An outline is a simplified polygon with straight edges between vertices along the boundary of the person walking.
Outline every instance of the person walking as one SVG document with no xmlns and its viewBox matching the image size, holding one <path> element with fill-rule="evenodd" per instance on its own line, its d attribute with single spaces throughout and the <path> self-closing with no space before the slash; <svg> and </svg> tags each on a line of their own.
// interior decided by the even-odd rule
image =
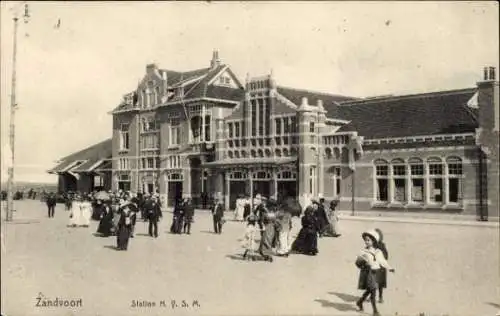
<svg viewBox="0 0 500 316">
<path fill-rule="evenodd" d="M 195 209 L 193 202 L 191 198 L 185 198 L 184 201 L 184 217 L 183 232 L 186 234 L 190 234 L 191 226 L 191 225 L 193 221 Z"/>
<path fill-rule="evenodd" d="M 378 244 L 380 240 L 380 236 L 376 231 L 372 230 L 372 231 L 363 232 L 362 236 L 365 246 L 357 257 L 355 264 L 360 270 L 358 284 L 358 289 L 364 290 L 362 297 L 355 303 L 360 312 L 364 310 L 363 303 L 369 295 L 371 298 L 371 303 L 373 310 L 373 315 L 376 316 L 380 316 L 379 315 L 376 303 L 376 291 L 378 287 L 378 280 L 380 272 L 380 268 L 383 267 L 387 269 L 391 272 L 395 271 L 384 258 L 384 255 L 380 249 L 378 249 Z"/>
<path fill-rule="evenodd" d="M 158 202 L 158 197 L 154 196 L 153 195 L 151 203 L 147 203 L 148 208 L 147 211 L 147 217 L 149 221 L 149 228 L 148 230 L 149 236 L 157 238 L 158 236 L 158 223 L 159 221 L 162 217 L 162 213 L 160 205 Z"/>
<path fill-rule="evenodd" d="M 221 234 L 222 232 L 223 221 L 224 213 L 224 208 L 222 200 L 222 197 L 219 192 L 215 199 L 215 202 L 212 207 L 211 211 L 213 218 L 214 233 L 217 234 Z"/>
<path fill-rule="evenodd" d="M 49 218 L 53 218 L 55 213 L 56 199 L 55 195 L 54 193 L 50 193 L 47 198 L 46 200 L 46 204 L 48 208 L 48 216 Z"/>
</svg>

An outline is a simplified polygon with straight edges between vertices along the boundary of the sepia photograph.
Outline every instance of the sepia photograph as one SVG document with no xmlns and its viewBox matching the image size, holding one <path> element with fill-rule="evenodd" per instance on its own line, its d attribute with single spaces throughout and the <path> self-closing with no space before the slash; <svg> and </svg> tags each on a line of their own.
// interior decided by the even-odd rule
<svg viewBox="0 0 500 316">
<path fill-rule="evenodd" d="M 438 316 L 500 316 L 499 105 L 499 4 L 494 1 L 1 1 L 0 23 L 1 291 L 1 316 L 241 315 Z"/>
</svg>

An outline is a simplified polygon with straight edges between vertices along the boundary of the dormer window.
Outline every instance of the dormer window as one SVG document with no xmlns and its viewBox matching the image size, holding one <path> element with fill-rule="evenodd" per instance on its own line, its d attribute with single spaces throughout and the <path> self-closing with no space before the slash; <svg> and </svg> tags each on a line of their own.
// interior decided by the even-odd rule
<svg viewBox="0 0 500 316">
<path fill-rule="evenodd" d="M 231 83 L 231 79 L 227 76 L 221 76 L 219 79 L 219 83 L 223 85 L 230 85 Z"/>
</svg>

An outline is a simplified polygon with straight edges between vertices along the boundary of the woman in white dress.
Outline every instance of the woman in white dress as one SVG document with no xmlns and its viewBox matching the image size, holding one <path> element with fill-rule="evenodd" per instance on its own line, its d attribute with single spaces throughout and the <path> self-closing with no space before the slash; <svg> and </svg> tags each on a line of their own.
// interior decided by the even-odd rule
<svg viewBox="0 0 500 316">
<path fill-rule="evenodd" d="M 85 196 L 83 201 L 80 206 L 81 210 L 81 219 L 80 226 L 87 227 L 89 227 L 92 214 L 92 206 L 90 202 L 90 198 L 89 196 Z"/>
<path fill-rule="evenodd" d="M 77 194 L 72 202 L 72 206 L 70 210 L 70 217 L 68 226 L 75 227 L 80 225 L 81 221 L 81 212 L 80 208 L 81 204 L 81 196 L 78 195 Z"/>
<path fill-rule="evenodd" d="M 245 200 L 244 200 L 243 196 L 239 195 L 236 201 L 235 216 L 234 220 L 235 219 L 237 221 L 243 221 L 244 219 L 243 215 L 244 213 Z"/>
</svg>

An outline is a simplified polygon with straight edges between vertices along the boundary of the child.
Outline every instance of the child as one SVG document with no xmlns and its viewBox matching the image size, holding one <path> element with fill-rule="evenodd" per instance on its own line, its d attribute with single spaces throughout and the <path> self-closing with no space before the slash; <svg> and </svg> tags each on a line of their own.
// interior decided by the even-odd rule
<svg viewBox="0 0 500 316">
<path fill-rule="evenodd" d="M 383 303 L 383 289 L 387 287 L 387 269 L 383 267 L 381 267 L 379 271 L 378 278 L 379 303 Z M 379 235 L 378 249 L 382 252 L 385 259 L 387 261 L 389 257 L 388 252 L 386 245 L 383 241 L 383 234 L 381 230 L 377 228 L 375 230 Z"/>
<path fill-rule="evenodd" d="M 255 260 L 253 255 L 257 249 L 257 245 L 255 241 L 257 235 L 257 231 L 260 230 L 256 227 L 257 217 L 252 214 L 247 217 L 247 223 L 245 231 L 244 242 L 243 246 L 245 250 L 243 257 L 245 260 L 250 252 L 251 256 L 250 259 Z"/>
<path fill-rule="evenodd" d="M 356 265 L 360 270 L 358 286 L 359 289 L 365 290 L 361 298 L 356 303 L 359 311 L 363 311 L 363 301 L 370 295 L 371 297 L 371 302 L 374 316 L 378 316 L 379 315 L 376 304 L 376 291 L 378 287 L 378 276 L 381 267 L 384 267 L 393 273 L 394 270 L 385 259 L 382 251 L 378 249 L 378 245 L 380 238 L 378 232 L 374 231 L 363 232 L 362 237 L 365 243 L 365 247 L 358 256 L 356 260 Z"/>
</svg>

